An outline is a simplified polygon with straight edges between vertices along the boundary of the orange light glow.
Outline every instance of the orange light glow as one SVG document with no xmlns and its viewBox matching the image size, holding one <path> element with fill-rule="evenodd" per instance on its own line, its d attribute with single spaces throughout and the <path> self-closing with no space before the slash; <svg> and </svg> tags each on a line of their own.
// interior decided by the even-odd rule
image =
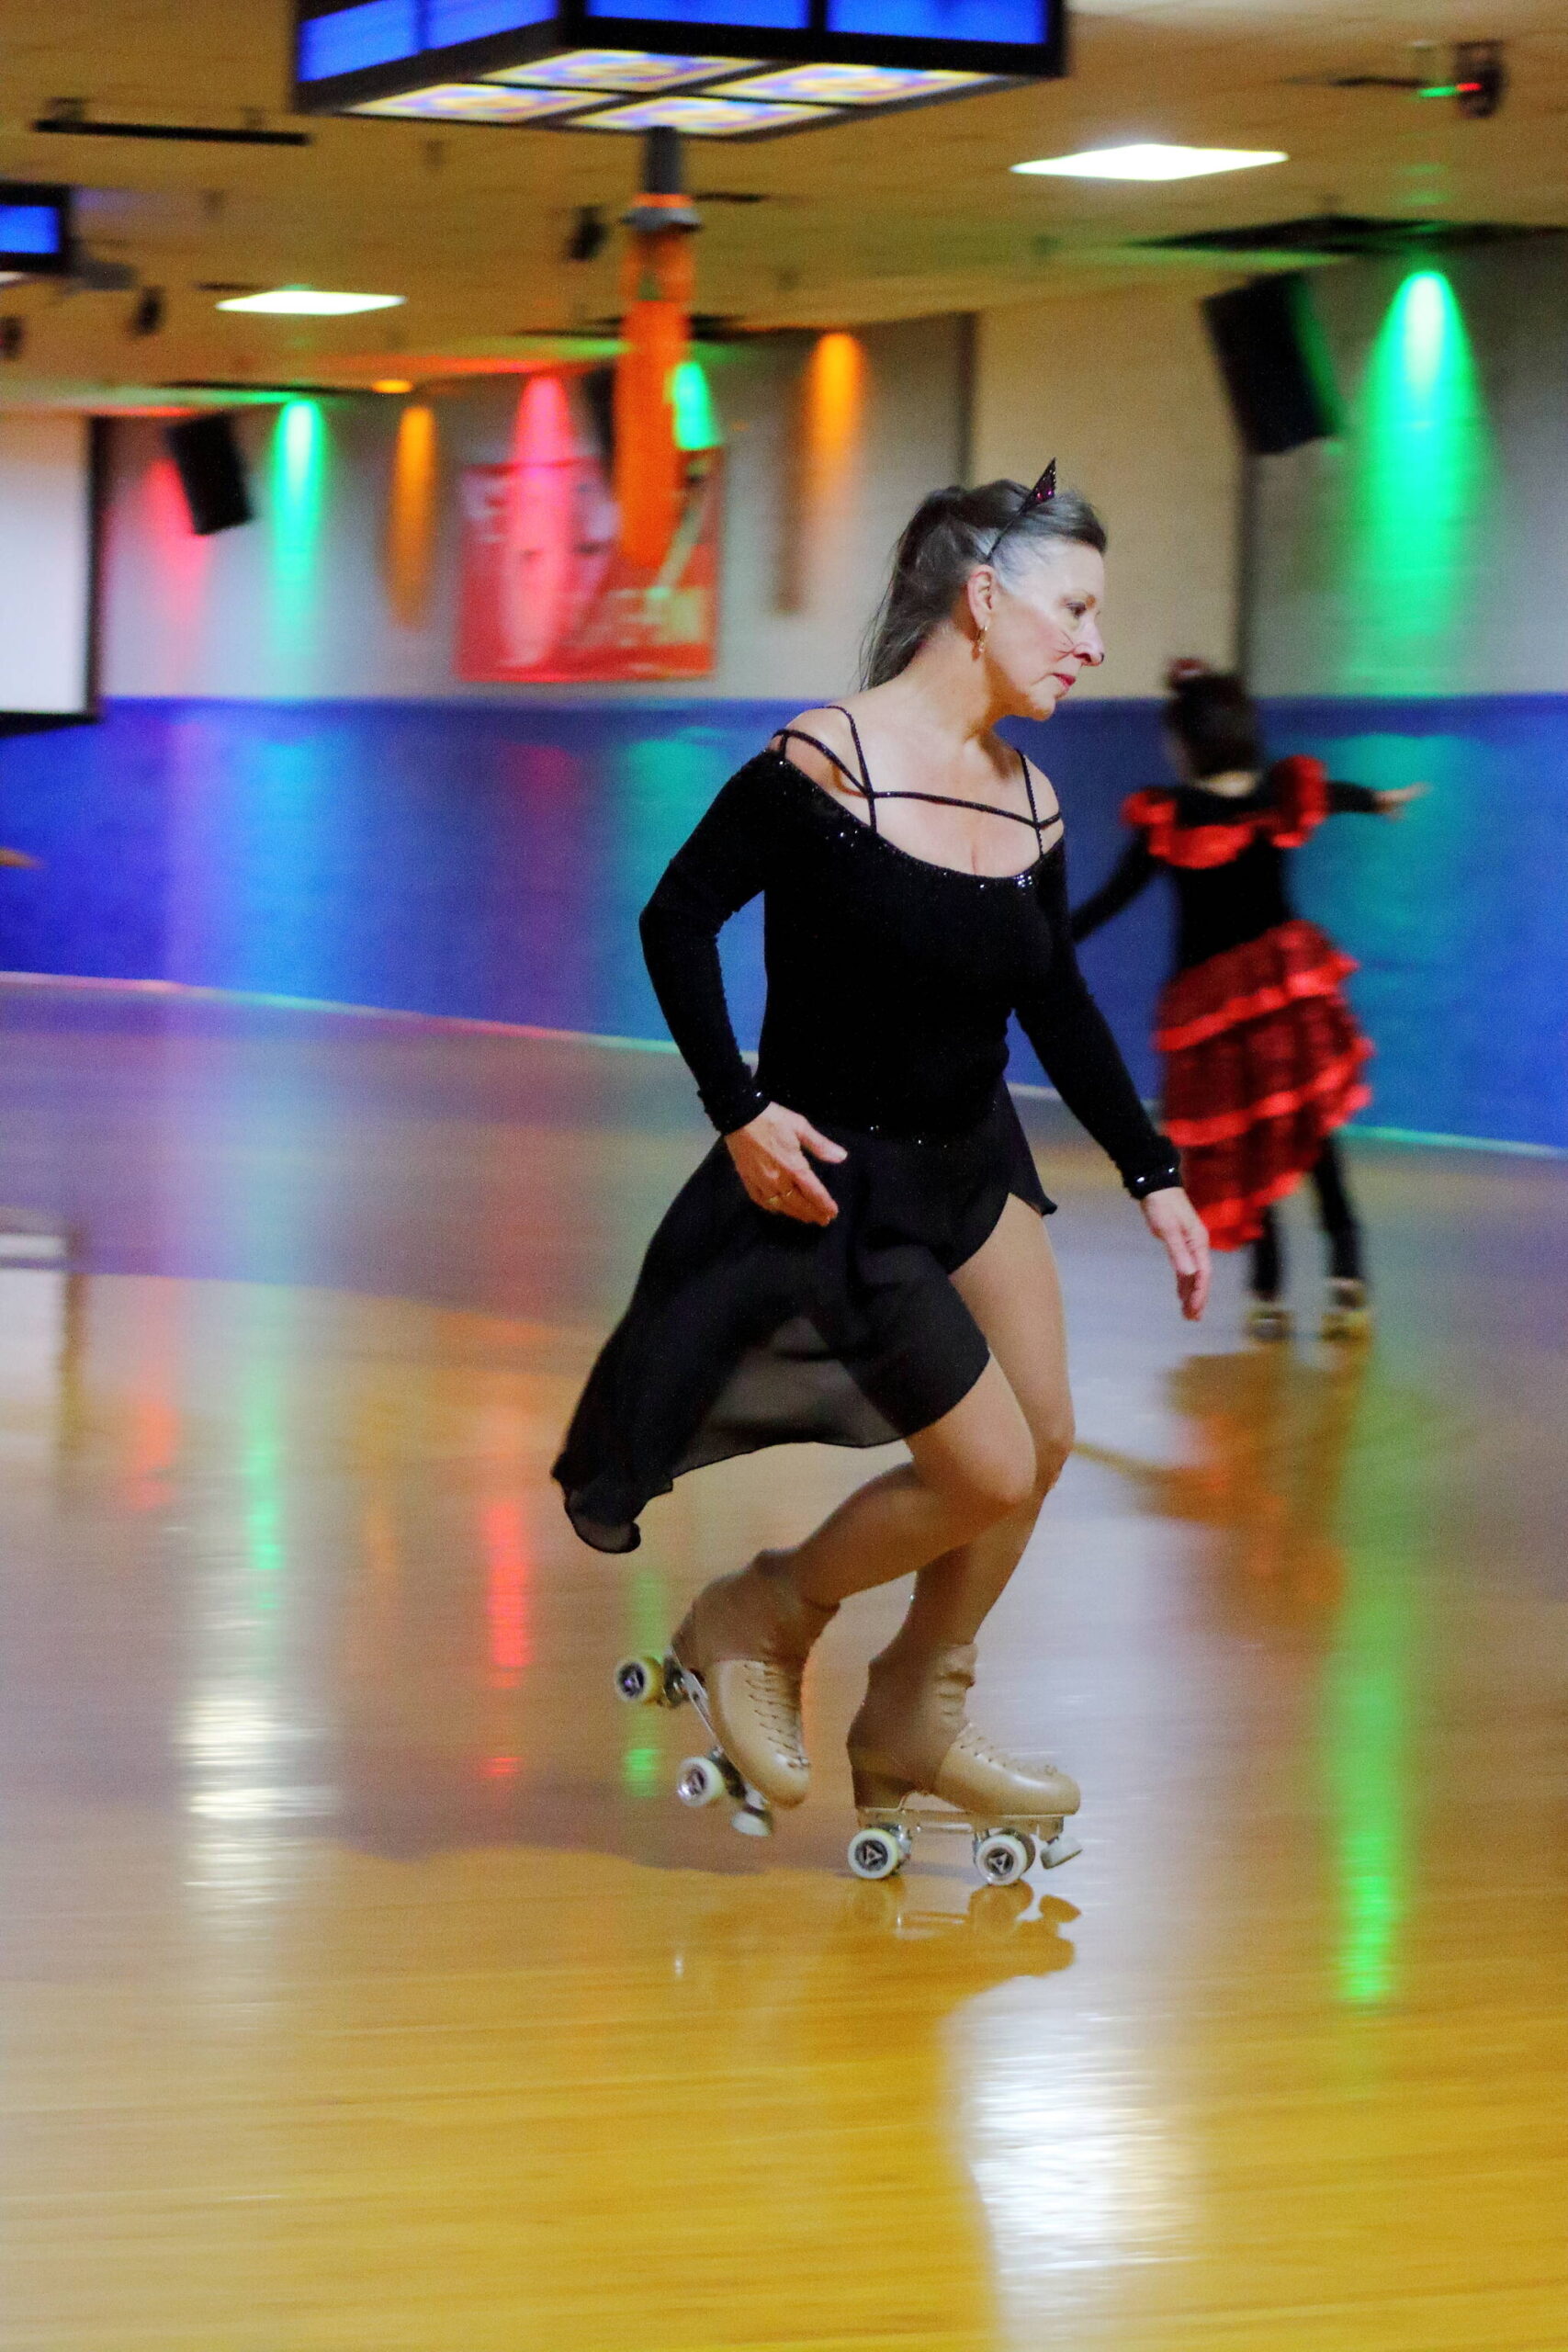
<svg viewBox="0 0 1568 2352">
<path fill-rule="evenodd" d="M 819 336 L 807 361 L 800 386 L 795 458 L 782 554 L 779 605 L 785 611 L 802 610 L 809 600 L 809 581 L 828 579 L 838 565 L 840 541 L 862 452 L 866 386 L 865 348 L 855 335 L 837 330 Z"/>
<path fill-rule="evenodd" d="M 827 492 L 839 488 L 839 479 L 858 450 L 863 406 L 865 366 L 863 346 L 852 334 L 835 332 L 820 335 L 808 363 L 807 392 L 807 426 L 808 453 L 820 487 Z"/>
<path fill-rule="evenodd" d="M 373 392 L 384 395 L 406 395 L 413 390 L 412 382 L 405 379 L 390 378 L 375 380 L 370 388 Z"/>
<path fill-rule="evenodd" d="M 393 455 L 386 544 L 386 569 L 389 600 L 395 617 L 405 627 L 418 628 L 426 616 L 434 577 L 438 513 L 438 442 L 434 412 L 423 403 L 406 408 L 400 415 Z"/>
</svg>

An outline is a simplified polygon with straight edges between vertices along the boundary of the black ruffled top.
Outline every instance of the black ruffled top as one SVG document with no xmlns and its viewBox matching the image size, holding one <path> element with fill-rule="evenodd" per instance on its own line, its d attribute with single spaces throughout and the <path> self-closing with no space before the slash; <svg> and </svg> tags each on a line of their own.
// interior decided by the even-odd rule
<svg viewBox="0 0 1568 2352">
<path fill-rule="evenodd" d="M 1069 933 L 1065 856 L 1060 842 L 1019 874 L 987 877 L 926 861 L 900 848 L 816 783 L 781 751 L 758 754 L 730 779 L 661 878 L 640 920 L 647 965 L 671 1035 L 695 1077 L 705 1112 L 722 1135 L 744 1125 L 773 1100 L 828 1125 L 915 1141 L 950 1138 L 977 1125 L 994 1101 L 1007 1063 L 1009 1017 L 1015 1012 L 1058 1094 L 1139 1193 L 1179 1181 L 1172 1147 L 1147 1117 L 1120 1052 L 1079 972 Z M 716 940 L 724 922 L 760 892 L 764 899 L 767 1002 L 755 1078 L 739 1052 L 726 1006 Z"/>
</svg>

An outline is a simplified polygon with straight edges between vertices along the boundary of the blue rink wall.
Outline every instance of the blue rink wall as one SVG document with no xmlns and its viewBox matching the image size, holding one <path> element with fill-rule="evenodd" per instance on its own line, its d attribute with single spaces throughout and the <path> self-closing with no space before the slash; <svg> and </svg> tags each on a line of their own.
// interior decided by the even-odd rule
<svg viewBox="0 0 1568 2352">
<path fill-rule="evenodd" d="M 107 706 L 101 725 L 0 741 L 0 840 L 43 858 L 39 873 L 0 872 L 0 967 L 16 971 L 147 979 L 651 1039 L 664 1034 L 637 953 L 635 916 L 669 855 L 721 783 L 787 712 L 766 704 L 275 704 L 125 700 Z M 1441 1134 L 1568 1147 L 1568 696 L 1300 702 L 1270 706 L 1273 748 L 1317 752 L 1337 775 L 1380 786 L 1426 779 L 1435 789 L 1402 823 L 1336 819 L 1298 858 L 1300 902 L 1361 961 L 1354 997 L 1378 1048 L 1371 1124 Z M 1156 704 L 1099 701 L 1072 707 L 1049 727 L 1021 730 L 1065 800 L 1075 897 L 1098 882 L 1118 852 L 1122 794 L 1162 775 Z M 1168 908 L 1158 888 L 1085 949 L 1085 967 L 1146 1087 L 1156 1081 L 1146 1033 L 1168 941 Z M 739 1034 L 755 1039 L 761 996 L 755 909 L 727 933 L 726 956 Z M 1021 1045 L 1015 1074 L 1039 1076 Z"/>
</svg>

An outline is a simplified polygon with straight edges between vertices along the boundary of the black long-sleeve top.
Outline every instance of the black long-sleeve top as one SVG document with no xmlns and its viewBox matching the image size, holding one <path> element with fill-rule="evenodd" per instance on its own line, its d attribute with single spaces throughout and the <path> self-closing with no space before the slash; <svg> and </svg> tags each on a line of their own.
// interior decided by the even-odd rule
<svg viewBox="0 0 1568 2352">
<path fill-rule="evenodd" d="M 1059 1095 L 1138 1192 L 1178 1182 L 1171 1145 L 1150 1123 L 1111 1035 L 1080 976 L 1069 937 L 1064 857 L 1060 843 L 1018 876 L 982 876 L 924 861 L 886 840 L 776 750 L 758 754 L 730 779 L 661 878 L 640 920 L 647 965 L 671 1035 L 696 1079 L 705 1109 L 720 1134 L 730 1134 L 775 1100 L 814 1120 L 858 1132 L 931 1140 L 962 1133 L 987 1114 L 1006 1068 L 1008 1018 L 1015 1011 Z M 763 895 L 767 998 L 756 1077 L 739 1053 L 726 1004 L 716 941 L 723 924 L 759 891 Z"/>
<path fill-rule="evenodd" d="M 1128 811 L 1138 831 L 1104 884 L 1074 910 L 1070 928 L 1075 943 L 1087 938 L 1125 908 L 1160 874 L 1168 874 L 1176 887 L 1178 910 L 1175 968 L 1184 971 L 1295 919 L 1288 884 L 1287 855 L 1322 815 L 1343 812 L 1377 813 L 1378 795 L 1365 786 L 1317 777 L 1318 807 L 1302 808 L 1301 772 L 1309 763 L 1280 762 L 1246 797 L 1228 797 L 1189 785 L 1168 793 L 1134 795 Z M 1197 862 L 1201 834 L 1216 845 L 1212 862 Z M 1221 856 L 1222 834 L 1235 837 Z"/>
</svg>

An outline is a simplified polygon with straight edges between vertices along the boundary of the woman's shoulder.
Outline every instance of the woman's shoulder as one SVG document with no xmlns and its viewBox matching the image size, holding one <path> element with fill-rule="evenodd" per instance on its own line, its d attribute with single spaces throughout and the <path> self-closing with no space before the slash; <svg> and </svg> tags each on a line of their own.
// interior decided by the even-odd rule
<svg viewBox="0 0 1568 2352">
<path fill-rule="evenodd" d="M 818 706 L 797 714 L 769 741 L 768 751 L 785 760 L 820 787 L 845 798 L 862 796 L 861 767 L 852 718 L 842 706 Z"/>
</svg>

